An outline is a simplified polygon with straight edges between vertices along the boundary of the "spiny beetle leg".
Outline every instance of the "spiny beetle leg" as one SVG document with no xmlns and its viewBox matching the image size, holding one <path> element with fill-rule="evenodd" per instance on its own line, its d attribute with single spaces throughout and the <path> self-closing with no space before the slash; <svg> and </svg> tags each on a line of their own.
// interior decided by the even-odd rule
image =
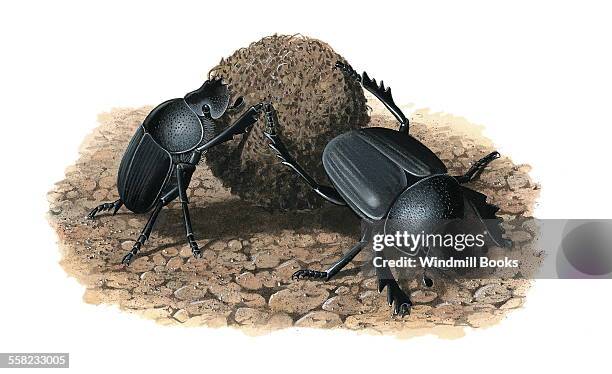
<svg viewBox="0 0 612 374">
<path fill-rule="evenodd" d="M 266 127 L 264 131 L 264 135 L 266 136 L 269 141 L 268 145 L 276 154 L 279 159 L 285 163 L 285 162 L 291 165 L 295 163 L 289 153 L 286 147 L 280 138 L 277 133 L 278 121 L 274 107 L 270 104 L 266 104 L 264 107 L 264 116 Z"/>
<path fill-rule="evenodd" d="M 306 269 L 296 271 L 292 276 L 292 279 L 296 280 L 303 279 L 323 279 L 327 280 L 328 273 L 325 270 L 324 272 Z"/>
<path fill-rule="evenodd" d="M 412 303 L 409 297 L 399 286 L 395 279 L 385 279 L 379 277 L 378 282 L 378 292 L 381 293 L 386 287 L 387 291 L 387 302 L 389 306 L 392 306 L 392 311 L 393 315 L 397 315 L 401 317 L 405 316 L 406 314 L 410 315 L 410 310 Z"/>
<path fill-rule="evenodd" d="M 295 164 L 284 144 L 278 136 L 277 134 L 267 133 L 269 132 L 264 132 L 264 135 L 268 138 L 270 142 L 268 145 L 276 154 L 276 155 L 280 160 L 289 164 Z"/>
<path fill-rule="evenodd" d="M 406 314 L 410 314 L 410 308 L 412 304 L 410 299 L 403 290 L 402 291 L 396 281 L 393 281 L 387 288 L 387 298 L 390 306 L 392 306 L 393 311 L 393 315 L 397 315 L 401 317 L 405 316 Z"/>
<path fill-rule="evenodd" d="M 111 214 L 115 215 L 119 209 L 120 209 L 124 202 L 120 199 L 117 200 L 113 202 L 111 202 L 103 203 L 97 206 L 93 209 L 91 210 L 87 216 L 87 218 L 92 219 L 94 219 L 97 213 L 104 211 L 107 211 L 113 209 L 113 213 Z"/>
<path fill-rule="evenodd" d="M 400 124 L 398 131 L 401 132 L 408 132 L 409 121 L 399 107 L 395 103 L 390 88 L 385 86 L 382 80 L 379 84 L 364 71 L 360 76 L 349 64 L 338 61 L 335 65 L 335 67 L 341 70 L 345 76 L 358 82 L 367 90 L 380 100 L 385 106 L 394 116 Z"/>
<path fill-rule="evenodd" d="M 388 305 L 392 305 L 393 310 L 393 314 L 402 317 L 410 313 L 410 307 L 413 305 L 410 299 L 406 293 L 400 289 L 396 282 L 387 288 L 387 299 L 391 299 L 391 303 Z"/>
<path fill-rule="evenodd" d="M 337 68 L 341 70 L 345 75 L 352 79 L 353 79 L 358 82 L 361 82 L 362 78 L 361 75 L 356 72 L 348 63 L 346 64 L 339 61 L 335 63 L 335 68 Z"/>
</svg>

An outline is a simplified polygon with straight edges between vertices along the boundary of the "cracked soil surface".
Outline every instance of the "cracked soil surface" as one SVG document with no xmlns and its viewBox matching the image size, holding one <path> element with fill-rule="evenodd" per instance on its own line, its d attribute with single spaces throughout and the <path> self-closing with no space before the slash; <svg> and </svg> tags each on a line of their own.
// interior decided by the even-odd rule
<svg viewBox="0 0 612 374">
<path fill-rule="evenodd" d="M 123 208 L 115 217 L 103 212 L 93 221 L 85 218 L 88 211 L 100 203 L 117 199 L 116 174 L 120 159 L 128 141 L 151 107 L 117 109 L 99 116 L 100 124 L 83 144 L 80 157 L 49 193 L 49 221 L 57 231 L 63 256 L 61 266 L 85 286 L 84 300 L 89 303 L 118 305 L 122 310 L 139 314 L 164 325 L 205 326 L 231 326 L 257 333 L 292 327 L 338 328 L 401 336 L 431 333 L 447 337 L 461 336 L 465 326 L 482 327 L 496 324 L 511 311 L 522 307 L 531 281 L 517 277 L 516 271 L 502 273 L 496 278 L 444 281 L 433 274 L 434 288 L 423 288 L 416 279 L 403 282 L 414 303 L 411 314 L 402 318 L 392 317 L 384 295 L 377 292 L 375 276 L 359 270 L 372 251 L 367 248 L 334 279 L 328 282 L 291 280 L 291 274 L 301 268 L 322 269 L 336 260 L 359 239 L 359 221 L 347 208 L 331 206 L 309 211 L 273 212 L 243 202 L 230 194 L 202 162 L 194 175 L 190 190 L 190 207 L 196 238 L 204 251 L 203 259 L 194 259 L 185 240 L 180 206 L 173 202 L 162 211 L 151 237 L 131 266 L 126 268 L 120 265 L 123 256 L 131 247 L 149 215 L 136 215 Z M 487 195 L 500 209 L 507 235 L 516 242 L 513 251 L 524 251 L 524 265 L 533 262 L 536 251 L 532 246 L 536 230 L 528 221 L 540 188 L 529 178 L 527 165 L 514 165 L 507 156 L 492 163 L 471 187 Z M 411 133 L 438 154 L 453 174 L 463 174 L 473 162 L 493 149 L 492 143 L 480 134 L 481 128 L 455 116 L 416 110 L 411 120 Z M 396 127 L 396 123 L 383 107 L 369 97 L 368 104 L 372 107 L 371 126 Z"/>
</svg>

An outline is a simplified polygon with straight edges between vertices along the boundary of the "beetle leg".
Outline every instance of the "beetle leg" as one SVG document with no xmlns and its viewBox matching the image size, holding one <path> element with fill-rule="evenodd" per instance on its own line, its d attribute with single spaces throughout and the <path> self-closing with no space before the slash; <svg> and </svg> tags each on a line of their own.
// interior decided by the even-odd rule
<svg viewBox="0 0 612 374">
<path fill-rule="evenodd" d="M 297 271 L 292 275 L 291 279 L 295 280 L 306 279 L 320 279 L 329 280 L 330 276 L 329 276 L 327 271 L 318 271 L 307 269 L 301 269 Z"/>
<path fill-rule="evenodd" d="M 127 266 L 130 264 L 133 258 L 139 251 L 141 247 L 148 239 L 150 235 L 154 225 L 159 213 L 163 207 L 163 203 L 159 202 L 156 205 L 146 224 L 132 248 L 122 259 L 122 263 Z"/>
<path fill-rule="evenodd" d="M 477 178 L 487 165 L 494 160 L 499 158 L 500 154 L 496 151 L 494 151 L 474 163 L 470 168 L 464 175 L 460 176 L 456 176 L 455 179 L 461 184 L 469 182 Z"/>
<path fill-rule="evenodd" d="M 353 260 L 353 259 L 368 243 L 364 241 L 360 241 L 352 248 L 338 261 L 325 271 L 317 271 L 306 269 L 298 270 L 292 275 L 292 279 L 323 279 L 326 281 L 328 281 L 349 263 Z"/>
<path fill-rule="evenodd" d="M 119 209 L 120 209 L 124 202 L 120 199 L 117 200 L 113 202 L 111 202 L 103 203 L 91 210 L 87 216 L 87 218 L 92 219 L 94 219 L 96 214 L 100 212 L 109 210 L 113 209 L 113 211 L 112 215 L 115 215 Z"/>
<path fill-rule="evenodd" d="M 399 107 L 395 103 L 393 99 L 390 87 L 385 87 L 383 81 L 381 81 L 379 86 L 375 79 L 370 78 L 365 71 L 361 76 L 348 64 L 337 61 L 335 67 L 339 69 L 348 77 L 358 82 L 367 90 L 380 100 L 385 106 L 394 116 L 400 124 L 398 131 L 401 132 L 408 132 L 409 122 Z"/>
<path fill-rule="evenodd" d="M 298 270 L 292 275 L 292 279 L 323 279 L 328 281 L 353 260 L 356 255 L 368 244 L 369 236 L 371 231 L 368 227 L 362 234 L 362 237 L 360 241 L 347 252 L 344 256 L 325 271 L 317 271 L 306 269 Z"/>
<path fill-rule="evenodd" d="M 410 314 L 410 310 L 412 303 L 409 297 L 399 286 L 393 275 L 388 267 L 383 266 L 381 267 L 376 267 L 376 271 L 378 279 L 378 290 L 380 294 L 387 287 L 387 301 L 390 306 L 392 306 L 392 310 L 393 314 L 402 317 L 407 314 Z M 382 251 L 375 251 L 375 257 L 384 260 L 384 255 Z M 384 263 L 384 261 L 378 261 L 378 263 Z"/>
<path fill-rule="evenodd" d="M 187 188 L 191 175 L 195 169 L 195 166 L 190 164 L 179 164 L 177 167 L 177 180 L 179 197 L 182 207 L 184 220 L 185 222 L 186 235 L 189 246 L 190 245 L 193 256 L 197 258 L 202 258 L 202 252 L 199 248 L 197 243 L 194 238 L 190 215 L 188 207 Z"/>
<path fill-rule="evenodd" d="M 328 201 L 334 204 L 344 206 L 347 204 L 334 187 L 328 186 L 318 184 L 293 158 L 276 132 L 277 120 L 274 109 L 271 104 L 267 104 L 264 108 L 266 127 L 264 134 L 269 140 L 269 146 L 276 154 L 283 164 L 289 167 L 303 179 L 312 188 L 314 192 Z"/>
</svg>

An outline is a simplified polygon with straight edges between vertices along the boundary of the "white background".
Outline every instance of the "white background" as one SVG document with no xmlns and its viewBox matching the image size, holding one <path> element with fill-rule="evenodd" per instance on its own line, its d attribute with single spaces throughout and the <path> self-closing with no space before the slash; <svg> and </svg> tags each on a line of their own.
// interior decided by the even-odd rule
<svg viewBox="0 0 612 374">
<path fill-rule="evenodd" d="M 443 340 L 430 336 L 405 340 L 388 337 L 361 336 L 345 331 L 288 330 L 253 339 L 234 329 L 166 328 L 108 307 L 86 305 L 81 301 L 84 288 L 60 269 L 55 235 L 46 222 L 46 193 L 78 156 L 79 143 L 96 125 L 96 114 L 114 107 L 155 104 L 197 88 L 220 58 L 268 34 L 298 32 L 327 41 L 359 70 L 366 69 L 392 86 L 397 101 L 460 115 L 487 127 L 486 134 L 496 142 L 501 153 L 511 155 L 515 162 L 534 165 L 533 175 L 543 188 L 537 215 L 542 218 L 610 218 L 609 173 L 611 58 L 610 54 L 611 14 L 603 2 L 431 2 L 418 4 L 396 1 L 345 2 L 289 1 L 230 1 L 187 3 L 177 1 L 136 3 L 106 1 L 98 3 L 52 1 L 3 3 L 0 7 L 0 37 L 1 147 L 4 164 L 1 186 L 0 352 L 70 352 L 72 372 L 105 372 L 147 368 L 155 372 L 289 372 L 293 371 L 456 372 L 609 371 L 610 302 L 610 281 L 537 281 L 524 308 L 493 328 L 468 332 L 467 338 Z"/>
</svg>

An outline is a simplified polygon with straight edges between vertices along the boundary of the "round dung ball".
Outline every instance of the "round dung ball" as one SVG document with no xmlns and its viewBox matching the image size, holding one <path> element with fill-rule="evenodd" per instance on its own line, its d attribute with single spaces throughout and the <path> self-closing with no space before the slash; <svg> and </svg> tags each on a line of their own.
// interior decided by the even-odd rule
<svg viewBox="0 0 612 374">
<path fill-rule="evenodd" d="M 262 102 L 271 102 L 277 112 L 278 122 L 277 132 L 296 161 L 321 184 L 330 184 L 324 170 L 321 157 L 326 144 L 337 135 L 367 125 L 369 118 L 365 96 L 359 83 L 347 78 L 334 66 L 337 61 L 347 62 L 327 44 L 319 40 L 299 35 L 273 35 L 265 38 L 235 52 L 210 71 L 209 77 L 220 77 L 228 84 L 234 100 L 241 95 L 247 104 L 237 112 L 225 115 L 220 127 L 225 127 L 235 120 L 250 106 Z M 206 155 L 206 161 L 215 176 L 245 201 L 271 209 L 307 209 L 321 206 L 325 201 L 313 192 L 291 169 L 281 163 L 270 148 L 264 134 L 265 126 L 263 114 L 250 132 L 231 141 L 210 149 Z"/>
</svg>

